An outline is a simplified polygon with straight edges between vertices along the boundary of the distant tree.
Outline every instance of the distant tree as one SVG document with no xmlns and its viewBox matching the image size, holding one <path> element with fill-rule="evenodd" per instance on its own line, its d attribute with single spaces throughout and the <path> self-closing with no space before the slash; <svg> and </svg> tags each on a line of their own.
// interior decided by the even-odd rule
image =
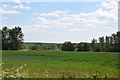
<svg viewBox="0 0 120 80">
<path fill-rule="evenodd" d="M 120 52 L 120 31 L 118 31 L 116 35 L 117 36 L 116 49 L 117 52 Z"/>
<path fill-rule="evenodd" d="M 93 39 L 91 43 L 91 50 L 94 51 L 98 51 L 98 47 L 97 40 L 95 39 Z"/>
<path fill-rule="evenodd" d="M 77 48 L 78 48 L 77 51 L 83 51 L 84 44 L 81 42 L 82 43 L 78 43 Z"/>
<path fill-rule="evenodd" d="M 31 50 L 41 50 L 41 48 L 39 44 L 33 44 L 35 45 L 31 46 Z"/>
<path fill-rule="evenodd" d="M 56 44 L 59 50 L 63 50 L 61 49 L 62 45 L 63 44 Z"/>
<path fill-rule="evenodd" d="M 110 49 L 112 45 L 110 44 L 111 38 L 112 37 L 106 36 L 105 39 L 105 51 L 110 51 Z"/>
<path fill-rule="evenodd" d="M 91 47 L 89 43 L 84 43 L 83 50 L 84 51 L 91 51 Z"/>
<path fill-rule="evenodd" d="M 112 35 L 108 38 L 110 39 L 109 42 L 109 49 L 110 47 L 109 51 L 114 51 L 115 45 L 114 44 L 114 40 L 112 36 Z"/>
<path fill-rule="evenodd" d="M 6 28 L 8 27 L 3 27 L 2 30 L 2 49 L 6 50 L 10 49 L 11 50 L 16 50 L 20 49 L 23 39 L 23 35 L 24 36 L 22 32 L 22 29 L 20 27 L 16 27 L 11 29 Z"/>
<path fill-rule="evenodd" d="M 10 43 L 10 38 L 9 29 L 7 27 L 3 27 L 2 30 L 2 49 L 4 50 L 8 50 L 10 46 L 9 47 Z"/>
<path fill-rule="evenodd" d="M 2 50 L 2 30 L 0 28 L 0 50 Z"/>
<path fill-rule="evenodd" d="M 58 50 L 58 48 L 57 44 L 51 44 L 51 50 Z"/>
<path fill-rule="evenodd" d="M 77 45 L 78 50 L 76 51 L 91 51 L 91 47 L 90 43 L 84 43 L 82 42 Z"/>
<path fill-rule="evenodd" d="M 119 30 L 116 34 L 112 34 L 111 37 L 110 41 L 111 47 L 111 51 L 118 52 L 120 52 L 120 32 Z"/>
<path fill-rule="evenodd" d="M 14 27 L 16 28 L 12 28 L 9 32 L 10 36 L 10 41 L 11 41 L 10 45 L 12 50 L 18 50 L 21 46 L 23 40 L 23 36 L 24 36 L 22 32 L 22 29 L 19 27 Z"/>
<path fill-rule="evenodd" d="M 116 47 L 117 43 L 117 37 L 115 33 L 111 35 L 110 41 L 111 47 L 111 51 L 114 51 L 112 52 L 116 51 L 117 45 Z"/>
<path fill-rule="evenodd" d="M 105 51 L 110 52 L 108 51 L 116 52 L 120 52 L 120 31 L 118 31 L 115 35 L 115 33 L 110 36 L 103 37 L 99 37 L 99 43 L 95 43 L 97 42 L 93 39 L 92 42 L 91 46 L 92 44 L 92 51 L 96 51 L 93 49 L 97 49 L 97 51 Z M 96 45 L 96 46 L 95 47 L 95 45 Z"/>
<path fill-rule="evenodd" d="M 75 49 L 75 45 L 73 43 L 69 42 L 64 42 L 62 45 L 61 49 L 64 51 L 74 51 Z"/>
<path fill-rule="evenodd" d="M 99 45 L 100 51 L 103 51 L 101 52 L 105 51 L 105 42 L 104 37 L 99 37 Z"/>
</svg>

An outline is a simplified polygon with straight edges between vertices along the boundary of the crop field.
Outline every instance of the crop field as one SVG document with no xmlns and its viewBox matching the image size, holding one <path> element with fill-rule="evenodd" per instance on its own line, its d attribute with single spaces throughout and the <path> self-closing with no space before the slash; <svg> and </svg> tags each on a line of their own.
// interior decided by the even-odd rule
<svg viewBox="0 0 120 80">
<path fill-rule="evenodd" d="M 70 77 L 79 78 L 84 77 L 88 77 L 92 75 L 96 75 L 96 74 L 105 76 L 106 74 L 108 78 L 117 78 L 118 76 L 118 54 L 120 53 L 110 52 L 80 52 L 70 51 L 72 52 L 66 51 L 3 51 L 2 53 L 3 71 L 11 71 L 11 72 L 15 70 L 21 66 L 23 66 L 19 69 L 21 69 L 21 72 L 26 72 L 27 76 L 24 77 L 33 78 L 59 78 L 66 77 L 64 78 Z"/>
</svg>

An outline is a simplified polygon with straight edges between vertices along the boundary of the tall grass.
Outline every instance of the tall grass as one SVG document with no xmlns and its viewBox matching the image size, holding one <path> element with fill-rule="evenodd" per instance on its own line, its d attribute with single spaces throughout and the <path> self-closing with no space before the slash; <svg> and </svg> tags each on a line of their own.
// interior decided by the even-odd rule
<svg viewBox="0 0 120 80">
<path fill-rule="evenodd" d="M 93 74 L 97 74 L 97 78 L 98 77 L 100 76 L 104 77 L 115 78 L 118 76 L 118 54 L 120 53 L 108 52 L 76 52 L 52 51 L 3 51 L 3 63 L 5 63 L 3 66 L 3 70 L 6 72 L 7 69 L 12 70 L 13 67 L 17 69 L 19 67 L 22 65 L 27 64 L 26 69 L 28 69 L 28 73 L 29 73 L 28 77 L 45 78 L 43 77 L 54 78 L 59 78 L 63 77 L 67 78 L 69 77 L 73 78 L 76 77 L 81 78 L 92 77 L 90 76 L 95 77 L 96 75 Z"/>
</svg>

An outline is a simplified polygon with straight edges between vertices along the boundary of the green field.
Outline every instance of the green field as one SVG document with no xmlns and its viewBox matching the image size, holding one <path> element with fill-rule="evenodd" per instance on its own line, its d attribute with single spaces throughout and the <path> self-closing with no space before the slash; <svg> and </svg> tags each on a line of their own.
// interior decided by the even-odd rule
<svg viewBox="0 0 120 80">
<path fill-rule="evenodd" d="M 52 78 L 60 78 L 64 76 L 65 77 L 73 76 L 77 76 L 78 78 L 83 76 L 84 75 L 93 75 L 96 73 L 101 73 L 99 74 L 104 75 L 108 74 L 108 77 L 111 78 L 116 78 L 118 75 L 118 53 L 112 52 L 80 52 L 58 51 L 3 51 L 2 54 L 2 62 L 4 63 L 3 66 L 3 71 L 10 69 L 14 67 L 15 68 L 26 64 L 27 65 L 23 68 L 26 69 L 28 69 L 28 73 L 29 73 L 28 77 L 43 78 L 47 78 L 45 77 Z"/>
</svg>

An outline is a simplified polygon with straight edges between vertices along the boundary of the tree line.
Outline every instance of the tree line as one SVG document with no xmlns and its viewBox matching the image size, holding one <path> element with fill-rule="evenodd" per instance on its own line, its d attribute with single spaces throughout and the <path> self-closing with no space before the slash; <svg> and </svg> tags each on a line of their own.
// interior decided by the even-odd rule
<svg viewBox="0 0 120 80">
<path fill-rule="evenodd" d="M 22 44 L 22 48 L 20 49 L 25 50 L 38 50 L 36 51 L 41 50 L 61 50 L 61 48 L 60 48 L 62 44 Z"/>
<path fill-rule="evenodd" d="M 110 36 L 106 36 L 105 37 L 103 36 L 98 38 L 100 39 L 94 39 L 90 42 L 92 43 L 82 43 L 84 42 L 78 43 L 64 42 L 61 49 L 64 51 L 88 51 L 103 52 L 120 52 L 120 31 L 118 31 L 115 35 L 115 33 Z"/>
<path fill-rule="evenodd" d="M 98 44 L 96 39 L 91 40 L 93 41 L 92 42 L 93 51 L 101 51 L 105 52 L 103 51 L 110 52 L 108 51 L 113 52 L 120 52 L 120 31 L 118 31 L 115 35 L 115 33 L 110 36 L 103 37 L 99 37 L 98 41 L 99 39 L 99 43 Z"/>
<path fill-rule="evenodd" d="M 74 43 L 67 41 L 69 42 L 65 42 L 62 44 L 24 44 L 23 41 L 24 39 L 23 38 L 24 36 L 21 28 L 18 26 L 19 27 L 15 27 L 11 29 L 10 29 L 6 27 L 3 27 L 2 30 L 0 30 L 2 33 L 0 36 L 2 35 L 2 49 L 5 50 L 22 50 L 20 49 L 24 50 L 22 49 L 33 50 L 55 50 L 70 51 L 87 51 L 102 52 L 120 52 L 120 31 L 118 31 L 118 32 L 111 35 L 112 36 L 107 36 L 103 37 L 105 36 L 99 37 L 98 39 L 94 39 L 90 42 L 92 43 L 79 42 L 81 43 Z"/>
</svg>

